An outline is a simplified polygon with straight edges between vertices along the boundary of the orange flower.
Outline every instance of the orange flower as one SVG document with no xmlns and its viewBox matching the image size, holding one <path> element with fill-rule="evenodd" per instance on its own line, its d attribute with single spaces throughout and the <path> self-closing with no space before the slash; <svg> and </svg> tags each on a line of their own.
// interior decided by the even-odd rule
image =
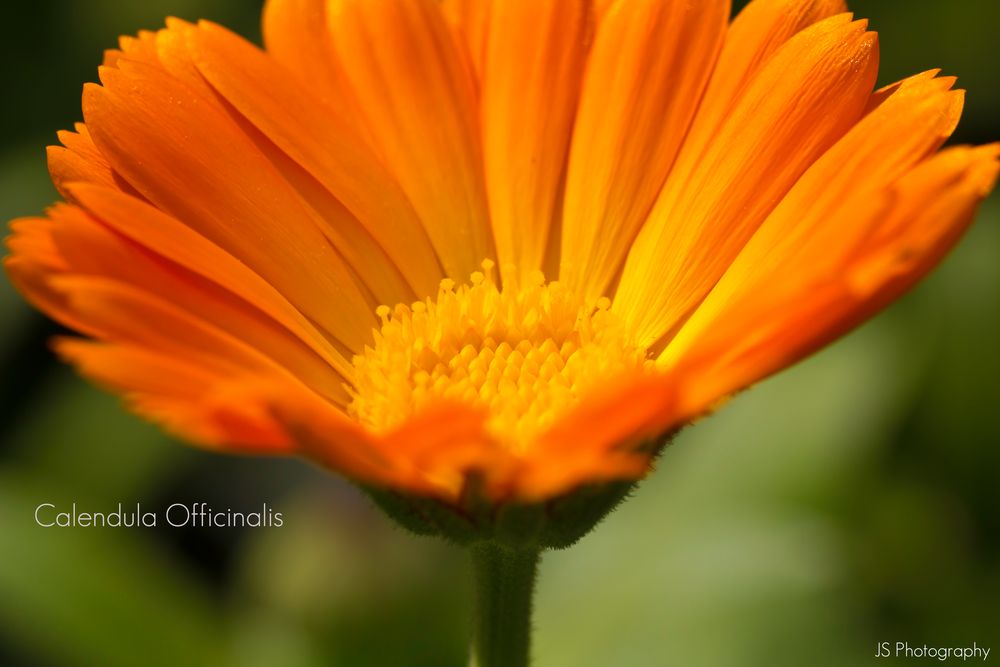
<svg viewBox="0 0 1000 667">
<path fill-rule="evenodd" d="M 958 122 L 964 98 L 951 78 L 925 72 L 873 93 L 879 57 L 876 37 L 837 0 L 755 0 L 731 23 L 726 1 L 583 0 L 270 0 L 264 14 L 265 51 L 213 24 L 168 20 L 166 29 L 122 39 L 83 94 L 84 121 L 49 150 L 51 177 L 66 200 L 41 217 L 14 221 L 6 270 L 34 305 L 88 338 L 59 338 L 55 349 L 88 376 L 124 395 L 131 410 L 198 444 L 229 451 L 305 455 L 366 485 L 455 502 L 472 485 L 492 501 L 547 499 L 590 483 L 643 476 L 657 441 L 740 390 L 809 354 L 873 315 L 926 274 L 958 239 L 997 177 L 999 146 L 939 148 Z"/>
</svg>

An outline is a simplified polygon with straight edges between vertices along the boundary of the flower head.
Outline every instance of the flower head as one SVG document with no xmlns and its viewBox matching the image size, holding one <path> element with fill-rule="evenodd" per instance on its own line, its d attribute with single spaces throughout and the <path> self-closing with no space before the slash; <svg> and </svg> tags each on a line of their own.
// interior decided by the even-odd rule
<svg viewBox="0 0 1000 667">
<path fill-rule="evenodd" d="M 924 276 L 959 238 L 997 177 L 999 146 L 939 148 L 957 124 L 964 98 L 951 79 L 930 71 L 873 92 L 878 66 L 877 38 L 837 0 L 755 0 L 730 23 L 728 2 L 664 0 L 270 0 L 264 14 L 265 51 L 213 24 L 168 20 L 166 29 L 121 39 L 83 95 L 84 122 L 49 151 L 50 172 L 65 200 L 40 217 L 14 221 L 6 270 L 32 303 L 85 338 L 60 338 L 55 349 L 84 374 L 124 395 L 129 408 L 191 441 L 221 450 L 304 455 L 369 487 L 454 503 L 472 493 L 493 502 L 550 500 L 584 485 L 644 476 L 661 439 L 740 390 L 809 354 L 873 315 Z"/>
</svg>

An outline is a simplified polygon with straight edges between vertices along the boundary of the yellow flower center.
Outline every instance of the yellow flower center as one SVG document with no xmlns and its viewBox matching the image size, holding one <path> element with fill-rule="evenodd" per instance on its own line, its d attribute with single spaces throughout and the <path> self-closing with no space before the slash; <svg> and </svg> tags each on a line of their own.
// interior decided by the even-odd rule
<svg viewBox="0 0 1000 667">
<path fill-rule="evenodd" d="M 606 297 L 588 307 L 578 295 L 558 282 L 547 283 L 539 271 L 523 286 L 508 280 L 500 290 L 493 279 L 493 262 L 486 260 L 467 285 L 457 286 L 450 278 L 442 281 L 436 298 L 397 307 L 380 306 L 376 311 L 383 324 L 374 333 L 374 345 L 353 358 L 355 373 L 349 414 L 377 431 L 394 428 L 425 407 L 445 399 L 487 408 L 489 416 L 487 427 L 494 437 L 515 449 L 521 448 L 588 392 L 618 373 L 653 367 L 644 350 L 631 342 L 620 319 L 610 311 Z"/>
</svg>

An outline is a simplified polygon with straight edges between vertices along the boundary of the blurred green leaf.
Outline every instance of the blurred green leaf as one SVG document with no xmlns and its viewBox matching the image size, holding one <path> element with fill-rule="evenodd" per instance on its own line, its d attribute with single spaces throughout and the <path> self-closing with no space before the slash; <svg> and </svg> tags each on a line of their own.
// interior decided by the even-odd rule
<svg viewBox="0 0 1000 667">
<path fill-rule="evenodd" d="M 224 667 L 227 663 L 227 635 L 220 614 L 197 584 L 151 543 L 144 543 L 142 528 L 42 528 L 34 522 L 35 507 L 46 501 L 67 509 L 75 500 L 82 510 L 104 507 L 29 476 L 6 471 L 0 474 L 0 525 L 3 531 L 0 547 L 0 633 L 6 640 L 60 664 L 111 667 L 166 667 L 189 666 Z"/>
<path fill-rule="evenodd" d="M 279 646 L 290 643 L 293 655 L 314 656 L 302 664 L 367 665 L 398 665 L 408 667 L 462 667 L 466 662 L 469 631 L 467 615 L 471 600 L 464 552 L 437 540 L 416 537 L 397 528 L 354 489 L 346 490 L 332 479 L 318 488 L 306 488 L 283 504 L 285 524 L 281 529 L 253 533 L 242 555 L 238 588 L 239 608 L 250 612 L 243 616 L 244 637 L 262 625 L 276 629 L 263 640 Z M 302 628 L 310 630 L 306 638 L 301 635 Z"/>
<path fill-rule="evenodd" d="M 69 367 L 59 365 L 44 385 L 40 396 L 21 417 L 7 437 L 7 445 L 21 463 L 50 479 L 59 481 L 63 488 L 118 499 L 141 498 L 186 460 L 193 458 L 193 452 L 166 437 L 158 428 L 125 411 L 119 398 L 106 393 L 77 376 Z"/>
</svg>

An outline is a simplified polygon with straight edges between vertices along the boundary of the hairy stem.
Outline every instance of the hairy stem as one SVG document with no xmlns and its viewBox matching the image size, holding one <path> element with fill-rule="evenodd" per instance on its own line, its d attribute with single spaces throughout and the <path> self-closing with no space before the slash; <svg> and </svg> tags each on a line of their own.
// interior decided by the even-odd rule
<svg viewBox="0 0 1000 667">
<path fill-rule="evenodd" d="M 475 544 L 471 549 L 476 592 L 476 611 L 471 666 L 476 667 L 527 667 L 529 663 L 532 601 L 539 553 L 536 549 L 513 549 L 490 542 Z"/>
</svg>

